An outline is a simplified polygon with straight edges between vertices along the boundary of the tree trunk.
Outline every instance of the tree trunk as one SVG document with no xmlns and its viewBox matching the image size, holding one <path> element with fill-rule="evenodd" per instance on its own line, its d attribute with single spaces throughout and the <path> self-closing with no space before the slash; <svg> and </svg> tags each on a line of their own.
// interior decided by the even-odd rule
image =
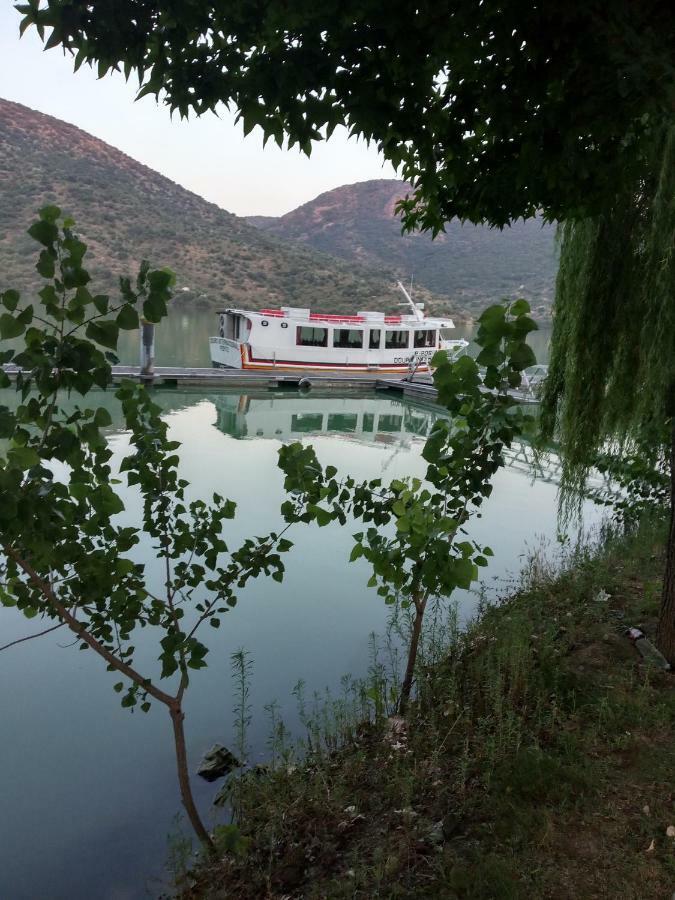
<svg viewBox="0 0 675 900">
<path fill-rule="evenodd" d="M 188 769 L 186 748 L 183 724 L 184 714 L 179 704 L 175 704 L 170 707 L 170 712 L 174 733 L 175 749 L 178 777 L 182 801 L 190 822 L 199 839 L 209 852 L 213 852 L 214 846 L 212 839 L 205 827 L 197 810 L 192 793 Z"/>
<path fill-rule="evenodd" d="M 656 643 L 658 648 L 671 665 L 675 669 L 675 415 L 672 420 L 671 433 L 670 471 L 671 488 L 670 509 L 670 523 L 666 551 L 666 563 L 663 584 L 662 600 L 656 637 Z"/>
<path fill-rule="evenodd" d="M 403 716 L 406 712 L 410 697 L 414 675 L 419 642 L 426 603 L 426 598 L 422 599 L 419 595 L 414 597 L 415 615 L 408 655 L 406 670 L 401 689 L 401 694 L 399 699 L 398 710 L 399 715 Z"/>
</svg>

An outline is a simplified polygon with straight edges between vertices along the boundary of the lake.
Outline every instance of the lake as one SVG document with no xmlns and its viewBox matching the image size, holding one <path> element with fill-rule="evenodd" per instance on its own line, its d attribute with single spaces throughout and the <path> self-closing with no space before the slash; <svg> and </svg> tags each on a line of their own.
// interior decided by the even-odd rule
<svg viewBox="0 0 675 900">
<path fill-rule="evenodd" d="M 122 709 L 112 687 L 116 680 L 92 653 L 78 651 L 63 630 L 0 653 L 0 719 L 3 724 L 0 746 L 0 897 L 4 900 L 99 900 L 128 900 L 158 896 L 168 838 L 180 809 L 168 715 L 156 706 L 147 715 Z M 265 759 L 268 727 L 264 706 L 277 698 L 288 728 L 298 733 L 298 717 L 291 690 L 302 678 L 309 692 L 338 687 L 343 674 L 363 675 L 368 668 L 369 634 L 385 631 L 388 610 L 367 582 L 370 573 L 364 559 L 348 565 L 352 528 L 297 526 L 290 535 L 296 545 L 286 558 L 287 574 L 282 585 L 265 578 L 247 587 L 219 630 L 207 633 L 209 668 L 195 674 L 185 709 L 191 771 L 214 741 L 233 745 L 230 655 L 243 646 L 253 659 L 251 762 Z M 181 441 L 181 468 L 195 498 L 217 491 L 238 503 L 237 519 L 227 527 L 228 544 L 278 528 L 284 492 L 276 460 L 280 443 L 292 439 L 311 440 L 321 461 L 359 477 L 423 475 L 426 466 L 420 456 L 425 436 L 438 413 L 435 408 L 365 392 L 336 397 L 335 393 L 260 392 L 250 393 L 156 391 L 175 439 Z M 495 555 L 484 577 L 491 587 L 519 569 L 524 555 L 541 537 L 553 540 L 557 532 L 555 473 L 534 479 L 525 448 L 515 448 L 510 466 L 500 473 L 482 518 L 472 524 L 470 536 L 493 547 Z M 13 610 L 2 610 L 2 644 L 41 629 L 38 620 L 27 621 Z M 98 395 L 114 416 L 109 441 L 118 464 L 129 446 L 112 395 Z M 136 639 L 138 667 L 152 671 L 156 654 L 147 633 Z M 177 338 L 173 349 L 186 355 L 161 362 L 204 363 L 200 342 L 188 351 Z M 206 812 L 217 787 L 195 778 L 197 800 Z M 475 608 L 476 594 L 459 593 L 460 616 L 465 620 Z M 129 523 L 139 520 L 138 497 L 124 489 Z M 159 567 L 149 565 L 149 580 L 161 584 Z M 586 524 L 599 520 L 598 511 L 589 509 Z M 182 334 L 174 316 L 172 336 Z M 139 558 L 146 560 L 148 548 L 140 547 Z"/>
</svg>

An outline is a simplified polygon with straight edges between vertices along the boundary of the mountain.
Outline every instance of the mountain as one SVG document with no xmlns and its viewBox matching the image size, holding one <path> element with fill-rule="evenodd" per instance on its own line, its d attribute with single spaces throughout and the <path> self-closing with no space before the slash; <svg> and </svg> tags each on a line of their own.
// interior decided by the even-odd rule
<svg viewBox="0 0 675 900">
<path fill-rule="evenodd" d="M 396 202 L 410 191 L 410 186 L 400 180 L 382 179 L 347 185 L 327 192 L 281 217 L 251 217 L 249 221 L 266 232 L 294 242 L 302 242 L 316 249 L 344 259 L 353 264 L 366 264 L 408 281 L 412 276 L 418 289 L 422 286 L 449 298 L 457 305 L 475 313 L 504 296 L 523 296 L 530 300 L 536 315 L 543 317 L 550 312 L 556 269 L 554 227 L 535 219 L 516 223 L 502 231 L 453 221 L 433 241 L 429 235 L 419 233 L 402 235 L 400 222 L 395 213 Z"/>
<path fill-rule="evenodd" d="M 296 305 L 326 312 L 352 312 L 362 309 L 394 310 L 399 301 L 391 273 L 327 256 L 304 244 L 292 244 L 260 229 L 210 203 L 76 127 L 15 103 L 0 99 L 0 288 L 32 289 L 40 282 L 34 270 L 37 244 L 25 233 L 40 207 L 53 203 L 76 220 L 78 232 L 90 248 L 88 263 L 97 291 L 115 291 L 119 276 L 134 273 L 143 258 L 155 266 L 168 266 L 177 273 L 177 296 L 183 303 L 204 306 L 240 305 L 255 308 L 273 305 Z M 447 300 L 440 301 L 429 292 L 423 298 L 432 309 L 451 311 Z"/>
</svg>

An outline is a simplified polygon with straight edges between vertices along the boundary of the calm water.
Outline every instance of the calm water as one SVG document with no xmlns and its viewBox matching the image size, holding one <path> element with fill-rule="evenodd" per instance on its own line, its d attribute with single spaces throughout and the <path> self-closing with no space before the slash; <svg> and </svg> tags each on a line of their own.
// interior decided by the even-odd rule
<svg viewBox="0 0 675 900">
<path fill-rule="evenodd" d="M 208 337 L 217 333 L 217 317 L 213 311 L 181 311 L 174 308 L 166 320 L 157 328 L 156 343 L 156 365 L 210 366 Z M 119 353 L 121 363 L 131 365 L 138 365 L 139 351 L 139 341 L 137 332 L 122 334 Z M 550 324 L 540 324 L 540 329 L 530 335 L 530 342 L 540 363 L 548 363 L 548 346 L 550 335 Z M 474 326 L 458 326 L 452 337 L 472 339 Z"/>
<path fill-rule="evenodd" d="M 94 655 L 71 646 L 67 633 L 61 631 L 0 653 L 0 897 L 4 900 L 126 900 L 157 895 L 172 821 L 180 809 L 168 717 L 156 706 L 147 715 L 122 710 L 112 689 L 113 679 Z M 284 584 L 261 579 L 243 592 L 238 606 L 226 616 L 221 629 L 205 635 L 211 647 L 208 669 L 195 674 L 187 705 L 187 729 L 192 770 L 203 752 L 215 741 L 232 744 L 230 654 L 243 645 L 250 653 L 255 666 L 251 695 L 254 717 L 249 738 L 253 748 L 252 761 L 263 758 L 268 729 L 263 707 L 276 697 L 289 727 L 298 727 L 291 690 L 300 677 L 309 691 L 337 685 L 344 672 L 359 676 L 367 669 L 369 632 L 383 633 L 387 611 L 376 593 L 365 586 L 370 573 L 363 560 L 347 565 L 352 529 L 295 527 Z M 311 439 L 322 462 L 363 477 L 423 474 L 420 447 L 436 413 L 430 408 L 371 395 L 342 397 L 285 393 L 238 394 L 161 392 L 156 395 L 165 408 L 173 436 L 182 442 L 181 465 L 195 496 L 206 496 L 215 490 L 238 501 L 238 516 L 226 535 L 231 547 L 242 537 L 276 529 L 284 490 L 275 459 L 281 442 L 293 438 Z M 499 475 L 482 519 L 473 524 L 472 537 L 492 545 L 496 555 L 485 577 L 489 582 L 519 568 L 523 552 L 541 536 L 555 536 L 556 484 L 532 476 L 521 458 Z M 1 644 L 41 628 L 10 610 L 2 610 Z M 138 667 L 153 670 L 155 652 L 145 632 L 137 641 Z M 110 429 L 110 440 L 118 462 L 129 444 L 119 427 Z M 208 809 L 215 787 L 196 779 L 195 788 L 204 810 Z M 127 517 L 132 523 L 138 516 L 137 498 L 127 491 Z M 465 617 L 475 606 L 475 595 L 465 594 L 459 598 Z M 159 586 L 162 574 L 151 566 L 150 576 Z"/>
</svg>

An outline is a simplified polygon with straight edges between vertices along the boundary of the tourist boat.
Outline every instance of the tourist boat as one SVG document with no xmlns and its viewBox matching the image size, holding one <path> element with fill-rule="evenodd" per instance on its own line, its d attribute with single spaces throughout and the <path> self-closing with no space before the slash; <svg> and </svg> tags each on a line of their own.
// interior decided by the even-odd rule
<svg viewBox="0 0 675 900">
<path fill-rule="evenodd" d="M 308 309 L 292 307 L 263 309 L 258 312 L 235 308 L 219 311 L 219 335 L 210 338 L 211 361 L 214 367 L 262 371 L 292 371 L 405 374 L 412 371 L 429 372 L 431 358 L 441 349 L 455 357 L 468 345 L 468 341 L 447 338 L 447 332 L 455 328 L 451 318 L 424 317 L 423 304 L 415 304 L 400 281 L 398 285 L 411 311 L 407 314 L 392 316 L 379 312 L 360 312 L 356 315 L 330 315 L 312 312 Z"/>
</svg>

